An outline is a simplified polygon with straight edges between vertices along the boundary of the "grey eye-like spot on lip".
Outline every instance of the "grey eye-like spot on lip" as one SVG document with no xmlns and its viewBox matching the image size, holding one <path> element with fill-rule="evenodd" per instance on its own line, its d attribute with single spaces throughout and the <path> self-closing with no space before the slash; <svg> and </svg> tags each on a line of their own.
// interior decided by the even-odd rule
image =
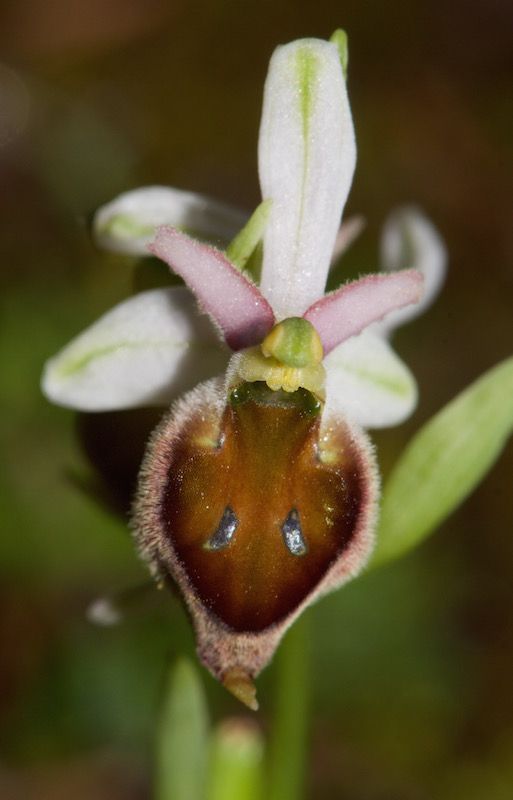
<svg viewBox="0 0 513 800">
<path fill-rule="evenodd" d="M 204 545 L 204 549 L 216 551 L 223 549 L 229 545 L 232 540 L 240 521 L 231 507 L 227 506 L 224 511 L 218 526 L 214 533 Z"/>
<path fill-rule="evenodd" d="M 287 548 L 292 555 L 297 556 L 302 556 L 308 552 L 308 546 L 303 536 L 300 522 L 299 513 L 296 509 L 292 509 L 285 520 L 281 527 L 284 541 Z"/>
</svg>

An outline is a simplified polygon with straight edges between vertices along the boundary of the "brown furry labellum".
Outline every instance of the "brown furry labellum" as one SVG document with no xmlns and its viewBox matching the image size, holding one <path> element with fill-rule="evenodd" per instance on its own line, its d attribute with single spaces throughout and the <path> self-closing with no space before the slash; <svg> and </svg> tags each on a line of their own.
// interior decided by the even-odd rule
<svg viewBox="0 0 513 800">
<path fill-rule="evenodd" d="M 251 708 L 257 707 L 252 680 L 270 660 L 284 632 L 307 605 L 355 575 L 364 564 L 373 544 L 372 532 L 377 491 L 376 469 L 372 452 L 365 435 L 337 417 L 325 419 L 321 402 L 304 388 L 292 393 L 271 390 L 263 383 L 241 383 L 227 392 L 221 382 L 211 381 L 196 388 L 175 405 L 151 439 L 142 468 L 132 527 L 141 552 L 157 576 L 171 576 L 181 591 L 195 626 L 199 657 L 215 677 Z"/>
</svg>

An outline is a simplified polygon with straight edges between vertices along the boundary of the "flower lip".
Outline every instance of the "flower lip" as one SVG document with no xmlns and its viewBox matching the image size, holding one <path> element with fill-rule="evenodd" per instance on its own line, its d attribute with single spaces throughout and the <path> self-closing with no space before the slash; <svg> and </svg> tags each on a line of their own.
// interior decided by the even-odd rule
<svg viewBox="0 0 513 800">
<path fill-rule="evenodd" d="M 340 418 L 321 416 L 319 403 L 303 405 L 309 393 L 301 390 L 294 395 L 272 392 L 260 385 L 242 385 L 226 404 L 226 384 L 211 382 L 197 388 L 174 407 L 153 438 L 145 458 L 134 511 L 133 530 L 139 548 L 156 573 L 171 575 L 179 586 L 195 623 L 200 657 L 215 676 L 222 680 L 234 668 L 251 677 L 256 675 L 269 660 L 281 636 L 304 607 L 324 593 L 339 586 L 361 569 L 371 551 L 377 491 L 376 466 L 366 438 Z M 221 527 L 226 534 L 222 547 L 204 547 Z"/>
</svg>

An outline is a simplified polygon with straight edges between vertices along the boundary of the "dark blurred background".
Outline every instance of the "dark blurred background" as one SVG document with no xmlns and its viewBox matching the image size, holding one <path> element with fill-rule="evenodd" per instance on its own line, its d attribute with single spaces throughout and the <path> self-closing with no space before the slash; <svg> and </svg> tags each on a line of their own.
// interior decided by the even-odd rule
<svg viewBox="0 0 513 800">
<path fill-rule="evenodd" d="M 1 354 L 2 438 L 0 572 L 0 798 L 139 800 L 150 796 L 152 739 L 162 678 L 170 656 L 193 650 L 192 637 L 179 605 L 170 594 L 151 592 L 133 598 L 120 627 L 98 628 L 85 621 L 85 608 L 96 596 L 139 584 L 147 578 L 136 558 L 126 528 L 126 492 L 154 414 L 98 415 L 89 419 L 48 405 L 38 390 L 42 362 L 102 312 L 150 279 L 131 260 L 98 252 L 87 234 L 91 211 L 123 190 L 155 182 L 200 191 L 250 210 L 258 203 L 256 149 L 262 90 L 268 60 L 275 45 L 303 36 L 328 37 L 337 26 L 348 29 L 350 46 L 349 84 L 359 149 L 358 167 L 347 211 L 366 215 L 367 230 L 346 258 L 353 272 L 376 268 L 380 226 L 389 210 L 405 202 L 417 202 L 439 227 L 451 254 L 448 282 L 435 308 L 397 335 L 396 346 L 419 379 L 422 400 L 408 424 L 375 436 L 385 474 L 417 427 L 475 377 L 513 351 L 513 227 L 510 220 L 513 167 L 513 5 L 507 0 L 452 0 L 448 3 L 261 0 L 257 3 L 144 0 L 19 0 L 1 5 L 0 223 L 2 228 Z M 513 795 L 513 510 L 512 495 L 513 449 L 511 445 L 481 487 L 426 545 L 399 563 L 358 580 L 312 609 L 312 727 L 308 796 L 349 800 L 509 800 Z M 215 719 L 242 709 L 203 673 Z M 269 730 L 273 667 L 260 680 L 262 729 Z M 109 479 L 103 485 L 91 462 Z"/>
</svg>

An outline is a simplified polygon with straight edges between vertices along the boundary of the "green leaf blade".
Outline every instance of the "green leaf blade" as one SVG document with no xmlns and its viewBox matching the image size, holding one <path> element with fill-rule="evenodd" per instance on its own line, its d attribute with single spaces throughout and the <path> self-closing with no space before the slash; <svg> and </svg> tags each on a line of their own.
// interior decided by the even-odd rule
<svg viewBox="0 0 513 800">
<path fill-rule="evenodd" d="M 376 566 L 396 558 L 419 543 L 462 503 L 495 463 L 513 429 L 513 357 L 491 369 L 454 399 L 428 422 L 416 435 L 407 447 L 391 475 L 384 489 L 377 547 L 370 566 Z"/>
</svg>

